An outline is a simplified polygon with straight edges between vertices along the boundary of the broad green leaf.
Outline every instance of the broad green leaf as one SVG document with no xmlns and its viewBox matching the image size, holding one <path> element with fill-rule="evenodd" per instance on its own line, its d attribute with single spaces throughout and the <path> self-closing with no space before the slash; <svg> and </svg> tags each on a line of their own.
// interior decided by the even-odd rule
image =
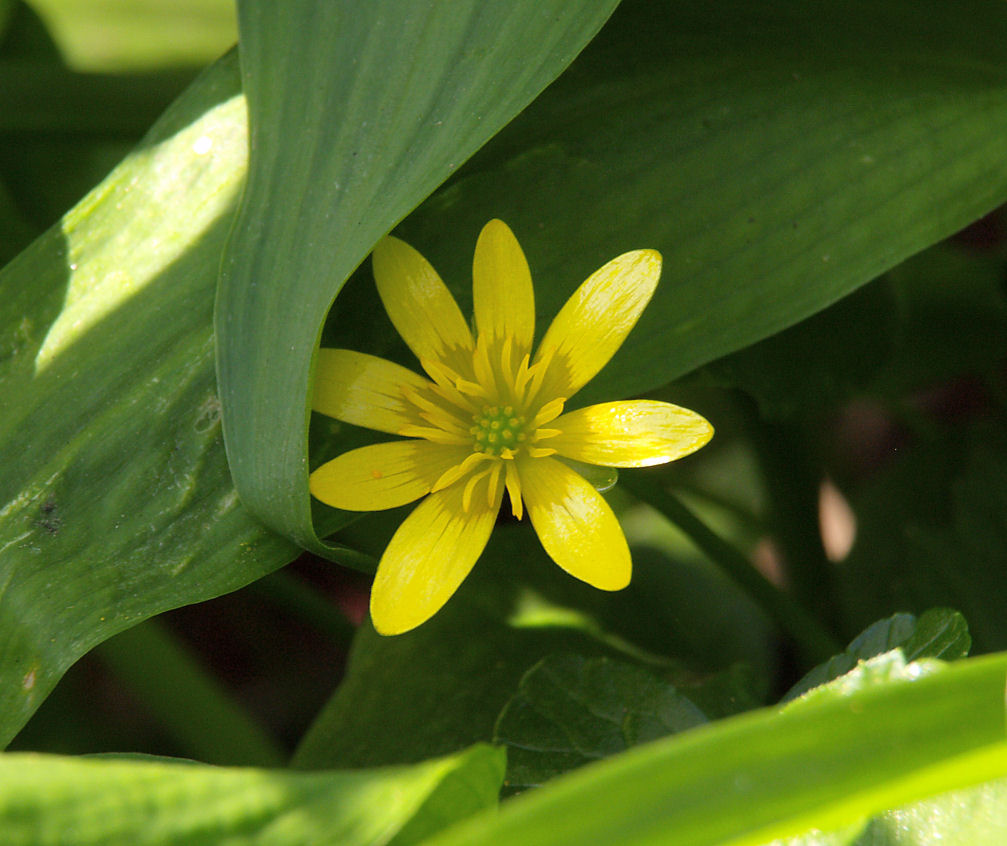
<svg viewBox="0 0 1007 846">
<path fill-rule="evenodd" d="M 966 660 L 906 679 L 794 704 L 785 710 L 765 710 L 720 721 L 633 750 L 582 769 L 505 803 L 499 814 L 477 816 L 430 840 L 428 846 L 459 846 L 480 843 L 529 846 L 590 842 L 618 845 L 756 844 L 818 828 L 826 832 L 913 800 L 1007 776 L 1004 693 L 1007 654 Z"/>
<path fill-rule="evenodd" d="M 503 754 L 482 745 L 455 756 L 408 767 L 349 772 L 292 773 L 279 770 L 220 768 L 185 761 L 116 759 L 112 757 L 72 758 L 26 754 L 0 755 L 0 829 L 8 846 L 139 844 L 147 846 L 235 844 L 363 846 L 367 844 L 413 844 L 446 825 L 479 810 L 494 806 L 503 770 Z"/>
<path fill-rule="evenodd" d="M 858 635 L 843 652 L 811 670 L 787 692 L 782 701 L 793 699 L 810 690 L 850 672 L 858 663 L 899 647 L 910 662 L 923 657 L 953 660 L 967 656 L 971 643 L 966 622 L 958 612 L 948 609 L 931 609 L 919 617 L 904 612 L 874 623 Z"/>
<path fill-rule="evenodd" d="M 494 730 L 494 742 L 508 748 L 507 787 L 520 789 L 539 785 L 564 772 L 623 751 L 633 746 L 706 723 L 707 718 L 688 697 L 644 667 L 604 657 L 592 658 L 568 654 L 546 656 L 523 676 L 518 691 L 501 712 Z"/>
<path fill-rule="evenodd" d="M 307 481 L 308 408 L 313 360 L 325 315 L 345 280 L 383 236 L 559 74 L 605 21 L 618 0 L 458 0 L 449 4 L 407 4 L 385 0 L 366 3 L 249 0 L 239 3 L 241 62 L 250 118 L 251 159 L 248 182 L 225 260 L 216 304 L 217 364 L 230 468 L 244 502 L 264 521 L 305 546 L 325 553 L 312 524 Z"/>
<path fill-rule="evenodd" d="M 589 658 L 604 656 L 639 662 L 672 679 L 684 693 L 718 716 L 761 705 L 751 691 L 762 686 L 741 670 L 717 673 L 723 665 L 693 651 L 701 636 L 687 637 L 693 618 L 667 625 L 665 643 L 638 641 L 635 615 L 656 614 L 655 629 L 680 611 L 686 615 L 698 599 L 679 588 L 686 575 L 663 581 L 657 574 L 675 565 L 666 558 L 633 558 L 637 569 L 653 576 L 627 588 L 625 602 L 613 614 L 603 613 L 606 595 L 560 571 L 522 525 L 497 525 L 492 546 L 445 608 L 417 630 L 395 637 L 380 637 L 368 624 L 357 633 L 344 678 L 304 738 L 294 758 L 297 767 L 365 766 L 409 762 L 456 750 L 476 741 L 492 741 L 497 717 L 518 688 L 523 675 L 542 657 L 559 653 L 575 653 Z M 722 650 L 716 661 L 746 658 L 761 669 L 768 663 L 764 630 L 724 587 L 712 581 L 703 581 L 712 597 L 721 597 L 729 611 L 722 613 L 711 604 L 706 624 L 724 629 Z M 380 551 L 402 514 L 385 513 L 348 529 L 349 542 Z M 733 613 L 752 623 L 747 629 L 731 617 Z M 663 602 L 663 613 L 653 610 Z"/>
<path fill-rule="evenodd" d="M 215 66 L 170 110 L 136 151 L 64 219 L 0 272 L 0 392 L 8 399 L 0 407 L 0 450 L 5 462 L 0 487 L 0 739 L 4 745 L 43 699 L 65 669 L 95 644 L 157 612 L 231 591 L 292 560 L 297 548 L 267 532 L 240 506 L 225 463 L 213 366 L 212 308 L 216 269 L 246 161 L 245 114 L 233 59 Z"/>
<path fill-rule="evenodd" d="M 867 384 L 887 362 L 891 352 L 896 321 L 895 296 L 890 286 L 880 280 L 860 289 L 821 312 L 784 331 L 710 364 L 706 375 L 728 388 L 740 388 L 755 398 L 763 419 L 784 421 L 792 419 L 816 421 L 839 408 Z"/>
<path fill-rule="evenodd" d="M 781 3 L 771 7 L 739 0 L 712 5 L 683 2 L 626 2 L 565 75 L 492 142 L 459 178 L 439 192 L 404 223 L 400 233 L 431 260 L 465 305 L 470 303 L 468 265 L 478 229 L 491 216 L 508 221 L 526 249 L 536 284 L 540 328 L 588 273 L 624 250 L 654 246 L 664 257 L 662 280 L 653 301 L 617 356 L 576 399 L 578 404 L 650 390 L 704 363 L 778 331 L 835 301 L 915 252 L 946 236 L 1007 199 L 1007 88 L 1004 79 L 1007 8 L 998 0 L 949 4 L 934 0 Z"/>
</svg>

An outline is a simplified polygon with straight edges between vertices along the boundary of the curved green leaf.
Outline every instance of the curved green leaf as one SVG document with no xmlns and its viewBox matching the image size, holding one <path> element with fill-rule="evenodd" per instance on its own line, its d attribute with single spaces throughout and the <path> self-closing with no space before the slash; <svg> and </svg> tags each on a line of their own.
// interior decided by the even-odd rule
<svg viewBox="0 0 1007 846">
<path fill-rule="evenodd" d="M 764 710 L 724 720 L 635 749 L 585 768 L 504 804 L 499 814 L 478 816 L 429 841 L 429 846 L 480 844 L 539 846 L 593 842 L 622 846 L 708 844 L 760 844 L 812 828 L 835 829 L 896 805 L 1007 775 L 1004 694 L 1007 654 L 965 660 L 929 673 L 913 673 L 911 664 L 904 680 L 867 686 L 846 694 L 837 692 L 796 703 L 781 711 Z"/>
<path fill-rule="evenodd" d="M 618 0 L 458 0 L 452 3 L 350 2 L 247 2 L 239 3 L 239 25 L 244 85 L 249 107 L 252 156 L 247 188 L 226 257 L 216 305 L 217 362 L 229 462 L 242 499 L 261 519 L 307 547 L 326 553 L 312 526 L 307 480 L 308 402 L 313 359 L 325 314 L 343 283 L 379 239 L 546 86 L 574 57 L 609 15 Z"/>
<path fill-rule="evenodd" d="M 0 430 L 4 470 L 0 477 L 0 745 L 9 741 L 71 663 L 97 643 L 155 613 L 231 591 L 292 560 L 298 548 L 268 533 L 240 506 L 225 461 L 213 367 L 212 309 L 217 266 L 246 163 L 245 113 L 234 59 L 217 64 L 167 113 L 138 149 L 62 221 L 0 272 Z"/>
<path fill-rule="evenodd" d="M 234 844 L 365 846 L 412 844 L 475 811 L 494 806 L 503 772 L 503 753 L 486 746 L 477 746 L 457 755 L 412 766 L 359 771 L 331 771 L 307 774 L 276 770 L 223 768 L 167 759 L 70 758 L 25 754 L 0 755 L 0 825 L 5 845 L 14 846 L 55 846 L 72 842 L 78 846 L 143 843 L 147 846 Z"/>
<path fill-rule="evenodd" d="M 656 3 L 627 0 L 569 70 L 477 156 L 460 178 L 439 192 L 404 223 L 400 234 L 433 262 L 464 305 L 471 302 L 469 265 L 478 228 L 492 216 L 509 222 L 526 250 L 534 277 L 541 328 L 587 274 L 624 250 L 653 246 L 664 254 L 663 276 L 654 299 L 616 357 L 577 397 L 578 404 L 650 390 L 705 363 L 780 330 L 833 302 L 915 252 L 952 233 L 1007 199 L 1007 7 L 997 0 L 949 4 L 936 0 L 775 3 Z"/>
</svg>

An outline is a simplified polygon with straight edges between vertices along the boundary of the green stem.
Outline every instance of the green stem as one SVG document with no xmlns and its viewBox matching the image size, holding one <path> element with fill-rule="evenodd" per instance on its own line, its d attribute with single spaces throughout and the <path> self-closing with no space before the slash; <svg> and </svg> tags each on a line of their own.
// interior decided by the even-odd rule
<svg viewBox="0 0 1007 846">
<path fill-rule="evenodd" d="M 836 602 L 837 592 L 835 567 L 827 560 L 820 533 L 819 494 L 823 473 L 810 456 L 805 431 L 797 426 L 770 422 L 761 419 L 753 403 L 740 403 L 742 410 L 761 470 L 769 500 L 769 521 L 773 537 L 777 545 L 786 582 L 803 606 L 818 618 L 833 626 L 838 626 Z"/>
<path fill-rule="evenodd" d="M 169 631 L 155 620 L 149 620 L 110 639 L 97 648 L 96 654 L 129 688 L 142 702 L 145 707 L 174 738 L 186 756 L 208 763 L 235 765 L 280 766 L 287 758 L 276 742 L 234 699 L 219 683 Z"/>
<path fill-rule="evenodd" d="M 790 596 L 777 588 L 755 569 L 746 557 L 734 547 L 715 534 L 651 474 L 626 474 L 621 477 L 621 483 L 642 500 L 657 509 L 686 534 L 697 548 L 704 553 L 757 602 L 785 633 L 792 638 L 803 659 L 810 664 L 820 663 L 842 651 L 842 646 L 821 624 Z"/>
</svg>

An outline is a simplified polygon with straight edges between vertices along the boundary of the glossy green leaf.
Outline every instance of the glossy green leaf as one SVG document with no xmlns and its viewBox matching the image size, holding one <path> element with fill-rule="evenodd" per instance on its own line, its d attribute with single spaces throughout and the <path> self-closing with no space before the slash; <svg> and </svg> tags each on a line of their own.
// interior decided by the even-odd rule
<svg viewBox="0 0 1007 846">
<path fill-rule="evenodd" d="M 9 399 L 0 408 L 0 451 L 5 463 L 0 483 L 0 743 L 7 743 L 69 665 L 95 644 L 155 613 L 231 591 L 288 562 L 298 550 L 265 531 L 239 504 L 225 461 L 213 367 L 212 309 L 216 270 L 236 196 L 242 185 L 246 156 L 245 116 L 234 60 L 217 65 L 168 113 L 137 150 L 76 208 L 0 273 L 0 392 Z"/>
<path fill-rule="evenodd" d="M 918 618 L 909 613 L 900 613 L 874 623 L 858 635 L 843 652 L 811 670 L 787 692 L 782 701 L 787 701 L 853 670 L 859 662 L 899 647 L 910 661 L 925 657 L 953 660 L 967 656 L 971 643 L 966 622 L 959 612 L 948 609 L 931 609 Z"/>
<path fill-rule="evenodd" d="M 517 692 L 502 711 L 494 729 L 494 742 L 508 748 L 507 787 L 518 789 L 537 786 L 562 773 L 618 753 L 639 744 L 703 724 L 708 719 L 688 697 L 644 667 L 604 657 L 590 658 L 568 654 L 547 656 L 524 675 Z"/>
<path fill-rule="evenodd" d="M 490 842 L 496 845 L 544 846 L 595 841 L 615 846 L 709 844 L 762 844 L 774 838 L 800 834 L 814 826 L 828 832 L 893 806 L 1007 775 L 1004 693 L 1007 655 L 964 660 L 928 673 L 907 672 L 905 679 L 867 686 L 846 695 L 827 695 L 794 704 L 783 710 L 765 710 L 721 721 L 641 747 L 576 772 L 507 802 L 499 814 L 478 816 L 431 840 L 429 846 L 456 846 Z"/>
<path fill-rule="evenodd" d="M 449 4 L 296 0 L 282 4 L 251 0 L 238 4 L 244 86 L 249 108 L 252 157 L 247 187 L 226 256 L 216 305 L 217 363 L 230 467 L 243 500 L 265 522 L 307 547 L 324 552 L 313 528 L 307 484 L 307 428 L 312 365 L 324 317 L 344 281 L 383 236 L 546 86 L 567 65 L 607 18 L 618 0 L 500 0 L 460 0 Z"/>
<path fill-rule="evenodd" d="M 127 760 L 109 757 L 73 758 L 24 754 L 0 755 L 0 829 L 8 846 L 55 846 L 72 842 L 76 846 L 143 843 L 147 846 L 235 844 L 364 846 L 368 844 L 412 844 L 452 822 L 495 804 L 503 769 L 503 754 L 483 745 L 451 757 L 407 767 L 365 771 L 298 774 L 277 770 L 220 768 L 171 759 Z"/>
<path fill-rule="evenodd" d="M 712 4 L 631 2 L 625 2 L 573 66 L 472 162 L 472 167 L 404 222 L 400 233 L 432 261 L 464 304 L 470 302 L 468 265 L 478 229 L 491 216 L 507 220 L 526 249 L 536 284 L 539 325 L 543 328 L 575 286 L 603 262 L 628 249 L 654 246 L 664 257 L 662 280 L 654 299 L 618 355 L 577 398 L 577 404 L 646 391 L 810 315 L 1007 199 L 1007 87 L 1003 83 L 1007 11 L 999 0 L 972 0 L 964 5 L 915 0 L 754 4 L 741 0 Z"/>
</svg>

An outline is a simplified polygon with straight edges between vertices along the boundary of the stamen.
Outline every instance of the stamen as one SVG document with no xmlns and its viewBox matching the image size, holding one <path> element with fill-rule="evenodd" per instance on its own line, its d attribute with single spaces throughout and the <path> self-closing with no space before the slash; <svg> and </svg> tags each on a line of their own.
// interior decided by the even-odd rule
<svg viewBox="0 0 1007 846">
<path fill-rule="evenodd" d="M 434 380 L 434 384 L 429 387 L 433 392 L 450 403 L 464 409 L 468 414 L 478 410 L 479 404 L 474 402 L 459 389 L 456 383 L 473 384 L 468 382 L 448 367 L 432 360 L 421 359 L 421 365 Z"/>
<path fill-rule="evenodd" d="M 434 492 L 441 490 L 457 482 L 479 464 L 492 458 L 482 453 L 473 453 L 466 457 L 461 463 L 450 468 L 441 475 L 434 484 L 431 490 Z"/>
<path fill-rule="evenodd" d="M 422 438 L 432 442 L 450 445 L 466 445 L 470 443 L 469 436 L 451 433 L 439 428 L 427 427 L 409 424 L 398 430 L 397 434 L 407 437 L 413 437 Z"/>
<path fill-rule="evenodd" d="M 523 395 L 532 375 L 529 367 L 530 355 L 525 353 L 517 369 L 514 380 L 513 393 L 515 400 L 523 405 L 527 405 L 527 398 Z"/>
<path fill-rule="evenodd" d="M 487 396 L 498 394 L 497 382 L 489 356 L 489 342 L 484 340 L 484 336 L 480 336 L 477 342 L 473 360 L 473 366 L 476 379 Z"/>
<path fill-rule="evenodd" d="M 529 370 L 532 371 L 531 380 L 528 393 L 528 401 L 531 402 L 538 394 L 542 386 L 548 371 L 556 354 L 555 348 L 548 349 L 544 355 L 540 347 L 539 354 L 542 358 L 535 363 Z"/>
<path fill-rule="evenodd" d="M 527 449 L 529 456 L 533 458 L 541 458 L 556 454 L 557 450 L 550 448 L 542 448 L 530 446 Z"/>
<path fill-rule="evenodd" d="M 463 509 L 466 513 L 470 511 L 472 497 L 475 486 L 480 480 L 492 473 L 494 468 L 490 467 L 488 469 L 475 474 L 468 480 L 463 491 L 462 503 Z"/>
<path fill-rule="evenodd" d="M 487 506 L 492 509 L 501 493 L 501 484 L 503 476 L 503 465 L 499 462 L 495 462 L 492 468 L 487 487 Z"/>
<path fill-rule="evenodd" d="M 466 430 L 463 422 L 448 410 L 433 402 L 423 397 L 416 391 L 407 387 L 403 387 L 403 394 L 405 398 L 419 409 L 419 413 L 422 418 L 433 425 L 458 434 L 465 434 Z"/>
<path fill-rule="evenodd" d="M 460 378 L 457 378 L 454 386 L 458 392 L 472 397 L 476 397 L 486 400 L 490 399 L 490 395 L 488 391 L 479 384 Z"/>
<path fill-rule="evenodd" d="M 562 397 L 557 397 L 543 405 L 533 419 L 530 425 L 531 428 L 536 428 L 557 418 L 562 412 L 566 399 Z"/>
<path fill-rule="evenodd" d="M 501 372 L 507 388 L 513 396 L 515 392 L 515 376 L 512 365 L 513 337 L 509 335 L 504 340 L 501 351 Z"/>
<path fill-rule="evenodd" d="M 561 434 L 561 430 L 557 429 L 541 428 L 536 430 L 532 437 L 532 441 L 537 443 L 538 441 L 557 436 L 557 435 Z"/>
<path fill-rule="evenodd" d="M 523 513 L 523 506 L 520 477 L 516 463 L 509 462 L 504 465 L 505 469 L 505 482 L 511 504 L 512 513 L 516 520 L 522 519 Z"/>
</svg>

